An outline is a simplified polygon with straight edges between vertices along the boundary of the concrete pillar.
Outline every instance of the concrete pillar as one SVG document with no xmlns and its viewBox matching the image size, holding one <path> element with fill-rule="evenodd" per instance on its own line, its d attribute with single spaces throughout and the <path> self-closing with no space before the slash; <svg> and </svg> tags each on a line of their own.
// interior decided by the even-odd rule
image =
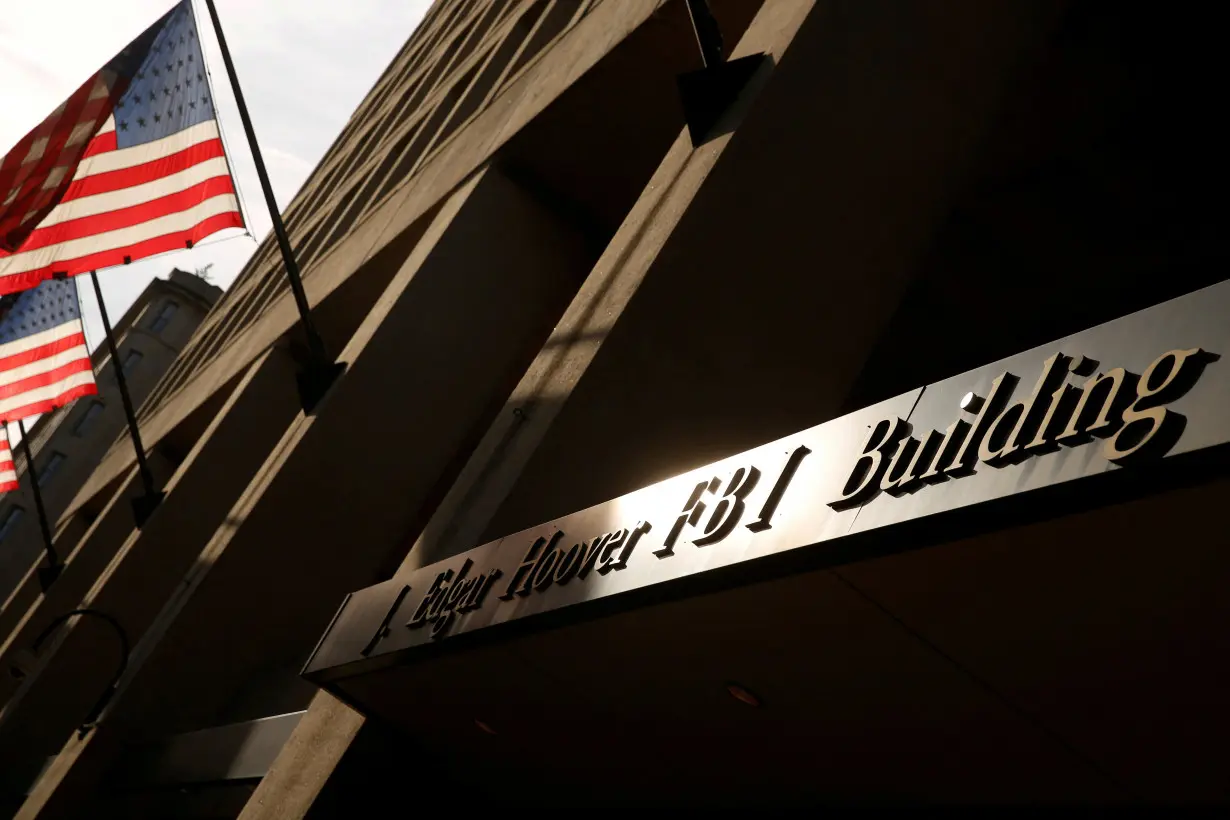
<svg viewBox="0 0 1230 820">
<path fill-rule="evenodd" d="M 240 816 L 242 820 L 285 820 L 305 817 L 333 772 L 348 752 L 352 742 L 364 727 L 365 717 L 322 690 L 313 699 L 307 713 L 297 726 L 275 762 L 273 769 L 262 780 Z"/>
<path fill-rule="evenodd" d="M 680 134 L 547 341 L 517 385 L 500 416 L 492 424 L 400 566 L 400 575 L 474 546 L 554 420 L 568 395 L 584 374 L 613 325 L 637 291 L 651 265 L 719 159 L 756 96 L 771 76 L 768 66 L 748 86 L 717 129 L 723 133 L 695 150 L 686 131 Z M 308 818 L 313 801 L 365 727 L 362 715 L 324 692 L 316 700 L 244 810 L 240 820 Z M 811 0 L 776 0 L 762 8 L 731 57 L 764 51 L 779 61 L 813 4 Z"/>
<path fill-rule="evenodd" d="M 106 613 L 122 624 L 130 643 L 135 645 L 176 587 L 189 572 L 214 531 L 227 526 L 225 518 L 236 498 L 299 410 L 293 362 L 283 350 L 274 347 L 253 364 L 165 487 L 167 496 L 142 530 L 132 530 L 109 564 L 81 598 L 78 606 Z M 36 664 L 0 713 L 0 766 L 7 757 L 54 754 L 112 680 L 116 668 L 115 637 L 97 619 L 75 619 L 61 628 L 40 652 Z"/>
<path fill-rule="evenodd" d="M 417 525 L 459 463 L 549 332 L 588 267 L 583 240 L 496 171 L 480 170 L 442 205 L 423 237 L 340 356 L 348 365 L 311 417 L 297 417 L 243 493 L 194 566 L 134 650 L 126 679 L 97 729 L 82 739 L 73 734 L 20 812 L 21 817 L 68 817 L 93 800 L 117 743 L 138 734 L 185 731 L 222 720 L 229 701 L 257 671 L 305 659 L 347 591 L 371 583 L 410 540 Z"/>
</svg>

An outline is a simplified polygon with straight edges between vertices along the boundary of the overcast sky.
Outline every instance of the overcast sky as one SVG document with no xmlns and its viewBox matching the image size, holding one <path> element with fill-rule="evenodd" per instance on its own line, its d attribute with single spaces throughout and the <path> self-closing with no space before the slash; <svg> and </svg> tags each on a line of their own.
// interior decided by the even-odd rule
<svg viewBox="0 0 1230 820">
<path fill-rule="evenodd" d="M 377 78 L 421 20 L 431 0 L 215 0 L 280 208 L 284 209 Z M 7 151 L 86 79 L 174 4 L 173 0 L 7 0 L 0 21 L 0 156 Z M 153 277 L 164 278 L 174 266 L 189 271 L 213 263 L 209 276 L 216 285 L 228 288 L 258 244 L 244 235 L 218 243 L 218 234 L 195 249 L 100 272 L 100 279 L 111 318 L 117 320 Z M 194 0 L 221 120 L 252 234 L 263 238 L 271 225 L 203 0 Z M 80 281 L 87 336 L 92 347 L 102 341 L 101 321 L 86 277 Z"/>
</svg>

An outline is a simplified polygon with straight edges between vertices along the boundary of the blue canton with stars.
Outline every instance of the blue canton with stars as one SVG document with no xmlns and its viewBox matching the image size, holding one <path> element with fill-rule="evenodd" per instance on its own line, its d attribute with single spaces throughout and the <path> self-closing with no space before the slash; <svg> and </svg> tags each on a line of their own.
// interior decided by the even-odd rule
<svg viewBox="0 0 1230 820">
<path fill-rule="evenodd" d="M 0 298 L 0 346 L 81 318 L 76 286 L 72 280 L 47 280 L 36 288 Z"/>
<path fill-rule="evenodd" d="M 190 0 L 184 0 L 163 18 L 146 55 L 132 77 L 128 89 L 116 104 L 114 113 L 118 150 L 160 139 L 214 117 L 213 106 Z"/>
</svg>

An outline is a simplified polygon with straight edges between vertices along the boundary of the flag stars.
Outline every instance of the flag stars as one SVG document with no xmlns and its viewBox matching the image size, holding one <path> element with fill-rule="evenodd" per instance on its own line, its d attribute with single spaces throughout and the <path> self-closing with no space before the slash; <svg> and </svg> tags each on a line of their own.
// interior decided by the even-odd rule
<svg viewBox="0 0 1230 820">
<path fill-rule="evenodd" d="M 157 67 L 153 67 L 152 72 L 153 76 L 157 77 L 161 75 Z"/>
<path fill-rule="evenodd" d="M 121 121 L 119 125 L 120 125 L 120 130 L 123 131 L 127 131 L 128 129 L 128 125 L 127 121 Z"/>
<path fill-rule="evenodd" d="M 156 123 L 161 122 L 161 115 L 157 113 L 156 113 L 152 116 L 154 116 L 154 122 Z"/>
<path fill-rule="evenodd" d="M 137 120 L 139 128 L 140 127 L 145 127 L 146 123 L 146 122 L 145 118 L 141 117 Z"/>
</svg>

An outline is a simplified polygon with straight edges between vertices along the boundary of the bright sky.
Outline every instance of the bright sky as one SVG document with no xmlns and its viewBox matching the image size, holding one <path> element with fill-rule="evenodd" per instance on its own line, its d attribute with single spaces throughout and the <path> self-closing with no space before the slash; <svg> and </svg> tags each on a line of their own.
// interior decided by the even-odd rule
<svg viewBox="0 0 1230 820">
<path fill-rule="evenodd" d="M 215 0 L 279 206 L 284 209 L 372 85 L 421 20 L 432 0 Z M 13 0 L 0 17 L 0 156 L 7 151 L 86 79 L 176 2 L 169 0 Z M 215 284 L 228 288 L 256 247 L 256 240 L 239 235 L 222 243 L 211 237 L 198 248 L 99 272 L 110 317 L 117 321 L 153 277 L 164 278 L 174 266 L 190 271 L 213 263 L 208 275 Z M 263 238 L 271 224 L 203 0 L 194 0 L 221 120 L 252 235 Z M 102 340 L 101 320 L 86 276 L 80 288 L 87 335 L 92 348 Z"/>
</svg>

